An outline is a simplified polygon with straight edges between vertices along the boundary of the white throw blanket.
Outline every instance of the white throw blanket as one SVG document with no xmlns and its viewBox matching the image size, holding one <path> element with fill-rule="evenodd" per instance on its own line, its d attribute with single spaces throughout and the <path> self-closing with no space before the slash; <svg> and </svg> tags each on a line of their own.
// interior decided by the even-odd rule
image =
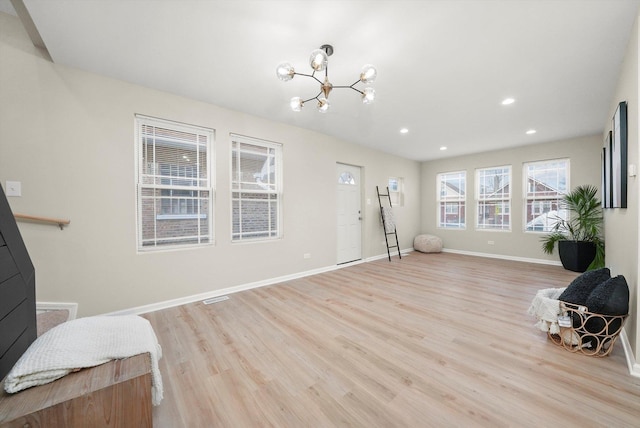
<svg viewBox="0 0 640 428">
<path fill-rule="evenodd" d="M 560 334 L 560 329 L 558 323 L 558 317 L 560 314 L 560 304 L 559 297 L 566 288 L 551 288 L 549 289 L 543 289 L 538 291 L 531 304 L 528 313 L 537 317 L 538 321 L 535 325 L 537 327 L 542 331 L 551 333 L 552 334 Z"/>
<path fill-rule="evenodd" d="M 395 232 L 396 228 L 395 221 L 392 209 L 391 207 L 382 207 L 382 214 L 384 225 L 384 227 L 387 233 L 391 233 Z"/>
<path fill-rule="evenodd" d="M 82 318 L 66 322 L 55 327 L 36 339 L 17 362 L 5 379 L 5 390 L 9 393 L 14 393 L 30 387 L 49 383 L 79 369 L 97 366 L 114 359 L 121 359 L 148 352 L 151 357 L 152 381 L 152 403 L 157 406 L 163 398 L 163 388 L 158 362 L 162 355 L 161 348 L 149 321 L 136 315 L 125 316 L 101 316 Z"/>
</svg>

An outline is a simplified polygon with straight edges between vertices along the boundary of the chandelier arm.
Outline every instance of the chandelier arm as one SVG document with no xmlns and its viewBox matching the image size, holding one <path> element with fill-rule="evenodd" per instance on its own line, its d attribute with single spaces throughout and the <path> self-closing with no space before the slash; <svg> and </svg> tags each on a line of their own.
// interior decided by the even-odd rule
<svg viewBox="0 0 640 428">
<path fill-rule="evenodd" d="M 314 99 L 319 100 L 319 97 L 322 93 L 322 91 L 319 93 L 314 97 L 312 97 L 306 100 L 302 101 L 302 105 L 303 104 L 309 101 L 314 100 Z"/>
<path fill-rule="evenodd" d="M 318 82 L 318 83 L 322 84 L 323 82 L 313 75 L 316 73 L 314 71 L 314 74 L 307 74 L 296 72 L 295 71 L 294 75 L 298 75 L 312 78 Z"/>
<path fill-rule="evenodd" d="M 363 95 L 364 95 L 363 91 L 361 91 L 354 87 L 355 84 L 359 82 L 357 82 L 352 85 L 348 86 L 344 85 L 345 86 L 333 86 L 333 89 L 339 88 L 343 88 L 352 89 L 357 92 Z"/>
</svg>

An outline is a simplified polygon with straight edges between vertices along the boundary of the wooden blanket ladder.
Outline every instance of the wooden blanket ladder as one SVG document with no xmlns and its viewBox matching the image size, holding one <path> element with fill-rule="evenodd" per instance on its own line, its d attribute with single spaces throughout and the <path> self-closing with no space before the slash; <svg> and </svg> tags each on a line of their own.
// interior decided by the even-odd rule
<svg viewBox="0 0 640 428">
<path fill-rule="evenodd" d="M 376 190 L 379 203 L 387 250 L 388 256 L 388 260 L 391 261 L 391 254 L 390 249 L 397 248 L 399 258 L 402 258 L 397 235 L 397 230 L 392 211 L 392 204 L 388 186 L 386 189 L 386 194 L 380 193 L 379 187 L 376 185 Z M 395 245 L 393 245 L 393 237 L 390 243 L 390 235 L 395 236 Z M 388 206 L 383 202 L 383 200 L 388 200 Z"/>
</svg>

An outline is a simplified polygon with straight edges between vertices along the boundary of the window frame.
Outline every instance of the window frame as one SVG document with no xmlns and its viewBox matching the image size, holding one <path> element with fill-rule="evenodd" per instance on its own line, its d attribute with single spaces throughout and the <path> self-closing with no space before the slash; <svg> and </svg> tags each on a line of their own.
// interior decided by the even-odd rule
<svg viewBox="0 0 640 428">
<path fill-rule="evenodd" d="M 532 210 L 536 207 L 541 204 L 543 208 L 538 216 L 544 215 L 545 211 L 545 207 L 548 203 L 552 209 L 554 201 L 557 201 L 558 209 L 563 195 L 570 191 L 570 180 L 571 176 L 570 171 L 570 158 L 557 158 L 553 159 L 524 162 L 522 170 L 523 182 L 523 224 L 522 229 L 524 233 L 545 234 L 550 232 L 552 227 L 546 226 L 541 230 L 527 229 L 527 224 L 533 220 L 528 220 L 528 211 L 529 201 L 532 201 Z M 544 196 L 530 197 L 529 184 L 529 166 L 550 164 L 565 162 L 565 193 L 558 189 L 558 195 L 552 196 Z M 565 218 L 568 214 L 565 211 Z"/>
<path fill-rule="evenodd" d="M 396 207 L 394 206 L 400 207 L 404 206 L 404 178 L 396 176 L 392 177 L 389 177 L 388 181 L 389 197 L 391 201 L 391 207 Z M 397 184 L 397 190 L 392 190 L 392 187 L 390 185 L 392 180 L 395 180 Z"/>
<path fill-rule="evenodd" d="M 283 235 L 283 223 L 282 219 L 283 205 L 283 145 L 280 143 L 237 134 L 230 134 L 231 147 L 230 154 L 230 199 L 231 239 L 231 243 L 242 243 L 272 241 L 282 239 Z M 276 233 L 272 236 L 243 237 L 244 233 L 242 231 L 238 232 L 240 236 L 236 237 L 237 232 L 234 232 L 234 208 L 236 200 L 234 196 L 235 193 L 256 194 L 265 194 L 274 195 L 277 202 L 276 209 Z M 242 144 L 252 145 L 274 150 L 274 175 L 275 173 L 274 191 L 269 191 L 243 190 L 234 176 L 234 154 L 236 151 L 236 145 Z M 239 210 L 242 211 L 242 198 L 239 199 L 240 205 Z M 242 215 L 238 223 L 242 225 Z M 271 229 L 267 229 L 266 233 L 270 234 Z M 238 188 L 234 187 L 238 183 Z M 272 224 L 268 220 L 267 224 Z"/>
<path fill-rule="evenodd" d="M 437 228 L 449 230 L 466 230 L 467 224 L 466 220 L 468 208 L 467 201 L 467 170 L 461 170 L 459 171 L 454 171 L 439 173 L 436 176 L 436 201 L 437 211 L 436 216 L 437 224 Z M 456 198 L 443 198 L 441 189 L 443 181 L 443 177 L 446 177 L 450 175 L 452 180 L 456 176 L 461 177 L 464 181 L 463 196 Z M 451 204 L 457 204 L 457 211 L 459 215 L 457 226 L 447 226 L 446 219 L 442 220 L 442 210 L 444 206 L 445 214 L 446 214 Z M 461 208 L 462 206 L 464 214 L 460 216 Z M 462 216 L 462 222 L 460 219 Z"/>
<path fill-rule="evenodd" d="M 138 253 L 143 253 L 161 251 L 170 251 L 188 248 L 194 248 L 215 245 L 214 216 L 215 186 L 213 169 L 215 168 L 214 157 L 215 129 L 138 114 L 134 114 L 134 123 L 136 208 L 136 245 Z M 180 181 L 191 181 L 192 184 L 172 184 L 178 179 L 170 175 L 165 177 L 158 173 L 162 168 L 160 162 L 149 162 L 144 153 L 145 135 L 143 131 L 144 126 L 165 129 L 172 131 L 195 134 L 206 138 L 205 143 L 194 143 L 195 146 L 204 145 L 205 155 L 199 155 L 199 160 L 204 162 L 206 166 L 206 173 L 204 177 L 186 177 Z M 164 210 L 163 197 L 169 197 L 174 199 L 172 191 L 191 192 L 192 196 L 177 197 L 177 199 L 193 199 L 192 207 L 204 201 L 207 207 L 206 212 L 191 213 L 168 213 L 158 212 L 156 207 L 153 217 L 153 226 L 155 232 L 158 228 L 158 222 L 186 220 L 196 220 L 198 233 L 194 235 L 182 236 L 182 240 L 190 237 L 198 242 L 180 242 L 180 237 L 163 237 L 154 236 L 152 244 L 146 245 L 150 238 L 145 238 L 145 224 L 143 202 L 148 197 L 144 196 L 145 190 L 152 191 L 152 198 L 160 199 L 160 210 Z M 179 165 L 164 163 L 165 167 L 171 168 Z M 150 175 L 147 171 L 149 163 L 153 163 Z M 205 197 L 192 195 L 194 194 L 208 193 Z M 201 228 L 206 228 L 206 232 L 200 233 Z M 201 148 L 195 147 L 198 154 Z M 170 192 L 169 196 L 165 195 L 166 191 Z M 154 192 L 160 191 L 159 195 Z"/>
<path fill-rule="evenodd" d="M 475 226 L 477 231 L 506 232 L 511 232 L 513 223 L 511 214 L 512 210 L 511 207 L 513 196 L 513 170 L 512 165 L 500 165 L 490 167 L 476 168 L 475 173 L 475 207 L 476 211 L 475 220 Z M 480 176 L 483 171 L 508 170 L 508 184 L 509 188 L 508 197 L 504 198 L 504 192 L 499 195 L 503 197 L 482 197 L 480 193 L 482 180 Z M 499 209 L 499 215 L 504 218 L 508 214 L 508 222 L 506 227 L 488 227 L 486 222 L 480 224 L 480 214 L 483 207 L 485 203 L 488 206 L 494 206 L 497 212 Z M 493 205 L 494 202 L 501 203 L 500 205 Z M 502 185 L 501 188 L 507 187 Z M 505 176 L 504 172 L 501 176 Z M 506 202 L 506 210 L 504 209 Z"/>
</svg>

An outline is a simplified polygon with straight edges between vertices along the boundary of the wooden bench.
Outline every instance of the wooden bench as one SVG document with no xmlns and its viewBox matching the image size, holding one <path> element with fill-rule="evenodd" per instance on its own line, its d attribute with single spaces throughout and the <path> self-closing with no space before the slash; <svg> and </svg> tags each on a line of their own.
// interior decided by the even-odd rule
<svg viewBox="0 0 640 428">
<path fill-rule="evenodd" d="M 4 383 L 0 384 L 0 428 L 17 427 L 83 427 L 152 427 L 152 407 L 151 390 L 152 386 L 150 354 L 141 354 L 126 359 L 114 360 L 99 366 L 78 371 L 48 384 L 27 389 L 15 394 L 9 394 L 4 391 Z"/>
</svg>

